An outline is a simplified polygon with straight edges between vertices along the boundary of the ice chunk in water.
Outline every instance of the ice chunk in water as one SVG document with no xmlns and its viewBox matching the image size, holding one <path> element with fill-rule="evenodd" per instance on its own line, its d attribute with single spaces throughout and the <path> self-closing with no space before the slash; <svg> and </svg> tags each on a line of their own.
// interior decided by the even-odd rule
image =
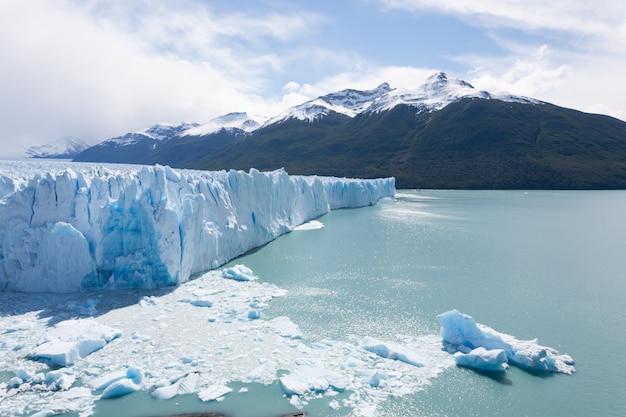
<svg viewBox="0 0 626 417">
<path fill-rule="evenodd" d="M 460 352 L 469 354 L 474 348 L 483 347 L 488 350 L 500 349 L 504 351 L 509 364 L 518 366 L 522 368 L 539 371 L 556 372 L 571 374 L 575 372 L 574 361 L 569 355 L 561 354 L 553 348 L 539 345 L 536 340 L 518 340 L 513 336 L 498 332 L 491 328 L 476 322 L 472 317 L 456 310 L 452 310 L 441 314 L 437 317 L 441 326 L 440 333 L 446 348 L 450 353 Z"/>
<path fill-rule="evenodd" d="M 507 361 L 507 357 L 505 351 L 501 349 L 496 349 L 488 350 L 483 347 L 479 347 L 465 354 L 459 352 L 455 354 L 455 360 L 458 365 L 475 369 L 487 371 L 504 371 L 508 368 Z"/>
<path fill-rule="evenodd" d="M 392 343 L 380 341 L 370 337 L 365 337 L 362 342 L 363 348 L 368 351 L 376 354 L 384 358 L 400 361 L 418 367 L 423 367 L 424 361 L 417 352 L 412 350 Z"/>
<path fill-rule="evenodd" d="M 217 400 L 218 401 L 224 396 L 229 393 L 233 390 L 231 388 L 225 385 L 214 384 L 203 390 L 198 393 L 198 397 L 205 402 Z"/>
<path fill-rule="evenodd" d="M 102 394 L 102 398 L 114 398 L 126 395 L 133 392 L 139 391 L 143 386 L 143 373 L 138 369 L 133 367 L 129 367 L 126 372 L 126 376 L 113 382 L 105 388 Z"/>
<path fill-rule="evenodd" d="M 156 388 L 151 394 L 152 397 L 160 399 L 169 399 L 182 394 L 189 394 L 194 392 L 198 381 L 198 372 L 192 372 L 174 381 L 168 385 Z"/>
<path fill-rule="evenodd" d="M 302 395 L 309 392 L 324 392 L 331 388 L 341 391 L 345 389 L 347 384 L 346 380 L 339 374 L 328 370 L 319 362 L 311 360 L 301 365 L 295 370 L 288 375 L 280 377 L 280 381 L 283 392 L 287 395 Z"/>
<path fill-rule="evenodd" d="M 107 343 L 121 335 L 121 332 L 110 327 L 102 325 L 91 319 L 83 319 L 81 320 L 69 320 L 57 323 L 54 328 L 50 331 L 45 341 L 30 351 L 27 356 L 36 360 L 43 360 L 59 366 L 68 366 L 72 364 L 76 361 L 104 347 Z"/>
<path fill-rule="evenodd" d="M 244 265 L 238 264 L 231 267 L 222 269 L 222 277 L 228 279 L 232 279 L 238 281 L 254 281 L 259 278 L 254 274 L 252 270 Z"/>
</svg>

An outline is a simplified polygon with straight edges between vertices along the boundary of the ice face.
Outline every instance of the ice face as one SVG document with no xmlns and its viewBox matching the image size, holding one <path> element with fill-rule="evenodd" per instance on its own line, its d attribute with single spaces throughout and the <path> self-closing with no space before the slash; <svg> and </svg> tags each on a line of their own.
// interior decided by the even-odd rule
<svg viewBox="0 0 626 417">
<path fill-rule="evenodd" d="M 182 171 L 160 166 L 148 167 L 124 166 L 96 167 L 84 164 L 71 164 L 70 168 L 59 165 L 14 161 L 0 163 L 0 290 L 29 292 L 75 292 L 94 289 L 153 288 L 183 283 L 195 274 L 215 268 L 253 248 L 264 244 L 308 221 L 337 208 L 357 207 L 374 204 L 381 198 L 395 195 L 394 178 L 373 180 L 289 176 L 284 170 L 263 173 L 255 170 L 222 172 Z"/>
<path fill-rule="evenodd" d="M 539 345 L 536 340 L 519 340 L 510 335 L 498 332 L 491 328 L 476 322 L 472 317 L 456 310 L 452 310 L 437 316 L 441 328 L 440 332 L 445 347 L 451 353 L 460 352 L 469 356 L 460 356 L 461 365 L 476 367 L 482 369 L 489 367 L 492 360 L 495 367 L 501 355 L 498 350 L 503 351 L 509 364 L 532 370 L 570 374 L 575 373 L 574 362 L 570 356 L 560 353 L 552 348 Z M 485 351 L 478 351 L 474 349 L 483 347 Z"/>
</svg>

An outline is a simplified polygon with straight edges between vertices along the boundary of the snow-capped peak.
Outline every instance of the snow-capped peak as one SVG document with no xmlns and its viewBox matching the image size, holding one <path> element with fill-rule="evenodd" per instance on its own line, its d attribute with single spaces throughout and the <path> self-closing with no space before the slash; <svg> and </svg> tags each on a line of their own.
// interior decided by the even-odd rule
<svg viewBox="0 0 626 417">
<path fill-rule="evenodd" d="M 342 114 L 352 117 L 368 109 L 376 99 L 388 93 L 392 90 L 388 83 L 383 83 L 374 89 L 364 91 L 352 89 L 347 89 L 325 95 L 290 108 L 284 112 L 268 120 L 267 125 L 287 120 L 293 118 L 310 122 L 327 115 L 331 112 Z"/>
<path fill-rule="evenodd" d="M 332 106 L 341 109 L 340 113 L 348 115 L 353 114 L 351 113 L 357 114 L 365 110 L 371 105 L 374 100 L 388 93 L 392 90 L 388 83 L 382 83 L 376 89 L 362 91 L 351 89 L 344 90 L 319 97 L 319 99 L 326 102 Z"/>
<path fill-rule="evenodd" d="M 184 131 L 198 126 L 198 123 L 187 123 L 183 122 L 183 123 L 177 125 L 160 123 L 162 124 L 156 124 L 140 131 L 136 133 L 142 134 L 156 140 L 160 141 L 166 139 L 170 139 Z"/>
<path fill-rule="evenodd" d="M 388 83 L 381 84 L 375 89 L 362 91 L 351 89 L 347 89 L 325 95 L 290 108 L 277 116 L 269 119 L 266 125 L 282 122 L 289 119 L 295 119 L 312 122 L 333 112 L 352 117 L 364 112 L 379 112 L 389 110 L 399 105 L 406 105 L 415 107 L 417 112 L 439 110 L 451 103 L 464 98 L 478 98 L 540 104 L 538 100 L 506 94 L 492 94 L 486 91 L 477 90 L 470 83 L 438 71 L 422 83 L 412 88 L 391 88 Z"/>
<path fill-rule="evenodd" d="M 134 144 L 141 141 L 148 140 L 158 142 L 169 140 L 179 135 L 183 132 L 199 125 L 196 123 L 186 123 L 184 122 L 177 125 L 161 123 L 153 125 L 140 131 L 128 133 L 118 137 L 112 138 L 100 143 L 98 146 L 107 146 L 111 145 L 118 146 L 125 146 Z"/>
<path fill-rule="evenodd" d="M 262 116 L 251 116 L 244 112 L 233 112 L 215 118 L 205 123 L 186 130 L 183 134 L 185 136 L 200 136 L 215 133 L 223 129 L 236 133 L 249 133 L 257 129 L 265 122 L 267 118 Z"/>
<path fill-rule="evenodd" d="M 101 142 L 98 146 L 126 146 L 147 140 L 154 141 L 153 147 L 159 146 L 158 142 L 182 136 L 203 136 L 213 134 L 223 130 L 234 136 L 251 133 L 263 127 L 291 119 L 313 122 L 332 113 L 344 115 L 351 118 L 362 113 L 387 111 L 399 105 L 407 105 L 415 108 L 417 113 L 440 110 L 449 104 L 463 98 L 472 98 L 495 99 L 505 101 L 538 104 L 543 102 L 529 98 L 500 93 L 494 94 L 476 89 L 470 83 L 437 71 L 422 83 L 412 88 L 393 88 L 385 82 L 373 89 L 367 90 L 346 89 L 324 95 L 292 107 L 278 115 L 270 117 L 249 114 L 245 112 L 233 112 L 214 118 L 203 124 L 191 123 L 182 123 L 178 125 L 164 124 L 156 124 L 138 132 L 130 133 Z M 30 153 L 37 153 L 33 149 Z"/>
<path fill-rule="evenodd" d="M 462 80 L 456 78 L 450 77 L 445 73 L 439 72 L 428 78 L 425 83 L 409 89 L 395 89 L 376 100 L 368 110 L 371 112 L 378 112 L 388 110 L 398 105 L 402 104 L 416 107 L 420 110 L 425 111 L 439 110 L 448 104 L 461 98 L 470 97 L 490 98 L 489 93 L 477 90 L 470 84 Z"/>
<path fill-rule="evenodd" d="M 413 88 L 405 89 L 394 89 L 379 98 L 366 110 L 370 112 L 377 112 L 389 110 L 398 105 L 407 105 L 415 107 L 420 111 L 432 111 L 439 110 L 451 103 L 464 98 L 473 98 L 494 99 L 512 102 L 539 103 L 539 101 L 523 97 L 516 96 L 508 94 L 492 94 L 486 91 L 478 90 L 473 87 L 470 83 L 454 77 L 451 77 L 442 72 L 438 72 L 429 77 L 426 82 Z"/>
<path fill-rule="evenodd" d="M 29 147 L 24 150 L 24 155 L 29 158 L 43 158 L 66 159 L 71 159 L 90 146 L 90 145 L 80 138 L 71 136 L 42 145 Z"/>
</svg>

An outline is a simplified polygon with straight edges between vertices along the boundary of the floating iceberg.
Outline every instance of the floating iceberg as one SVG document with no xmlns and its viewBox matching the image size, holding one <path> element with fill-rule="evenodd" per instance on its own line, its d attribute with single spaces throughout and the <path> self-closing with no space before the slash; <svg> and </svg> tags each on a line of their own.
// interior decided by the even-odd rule
<svg viewBox="0 0 626 417">
<path fill-rule="evenodd" d="M 472 317 L 455 310 L 451 310 L 436 317 L 441 325 L 440 333 L 447 351 L 451 353 L 461 352 L 470 355 L 461 360 L 463 366 L 473 366 L 482 369 L 488 365 L 480 363 L 479 359 L 483 360 L 495 354 L 495 359 L 502 358 L 498 352 L 488 352 L 495 350 L 500 350 L 504 351 L 508 363 L 526 369 L 538 371 L 555 372 L 570 374 L 575 373 L 574 362 L 570 355 L 562 354 L 552 348 L 539 345 L 536 340 L 518 340 L 513 336 L 498 332 L 491 328 L 476 322 Z M 480 347 L 484 348 L 485 352 L 474 350 Z"/>
<path fill-rule="evenodd" d="M 232 267 L 224 268 L 221 273 L 223 278 L 236 280 L 237 281 L 254 281 L 259 278 L 252 272 L 252 270 L 244 265 L 237 264 Z"/>
<path fill-rule="evenodd" d="M 263 173 L 253 169 L 248 173 L 240 171 L 218 172 L 175 170 L 168 167 L 109 166 L 97 167 L 87 164 L 45 164 L 30 162 L 0 161 L 0 290 L 29 292 L 73 292 L 104 288 L 153 288 L 183 283 L 195 274 L 215 268 L 255 247 L 260 246 L 306 222 L 334 209 L 372 205 L 382 198 L 395 195 L 394 178 L 365 180 L 318 177 L 289 176 L 284 170 Z"/>
<path fill-rule="evenodd" d="M 174 380 L 174 381 L 169 384 L 158 387 L 153 391 L 151 393 L 151 397 L 159 399 L 169 399 L 181 394 L 189 394 L 195 392 L 196 385 L 199 377 L 197 372 L 192 372 Z"/>
<path fill-rule="evenodd" d="M 296 227 L 293 231 L 304 231 L 321 229 L 325 226 L 324 225 L 323 223 L 317 220 L 312 220 Z"/>
<path fill-rule="evenodd" d="M 143 388 L 143 381 L 144 377 L 142 371 L 133 367 L 129 367 L 126 371 L 124 377 L 120 378 L 114 380 L 103 389 L 102 398 L 116 398 L 138 391 Z"/>
<path fill-rule="evenodd" d="M 198 393 L 199 399 L 204 402 L 214 401 L 218 401 L 222 398 L 228 393 L 233 392 L 231 388 L 225 385 L 214 384 L 203 390 Z"/>
</svg>

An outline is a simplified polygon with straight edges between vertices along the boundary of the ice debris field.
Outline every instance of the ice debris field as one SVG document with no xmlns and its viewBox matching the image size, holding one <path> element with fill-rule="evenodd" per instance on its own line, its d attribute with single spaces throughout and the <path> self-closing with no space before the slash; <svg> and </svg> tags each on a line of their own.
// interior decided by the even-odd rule
<svg viewBox="0 0 626 417">
<path fill-rule="evenodd" d="M 496 331 L 455 310 L 439 315 L 440 335 L 399 335 L 392 340 L 380 340 L 363 334 L 359 341 L 310 340 L 289 317 L 265 317 L 264 310 L 273 298 L 288 296 L 287 292 L 266 282 L 241 263 L 190 279 L 192 275 L 301 225 L 304 234 L 324 226 L 320 221 L 306 222 L 333 208 L 373 204 L 379 198 L 394 194 L 392 181 L 368 181 L 291 177 L 282 171 L 270 173 L 187 173 L 156 166 L 127 172 L 98 167 L 87 174 L 65 169 L 24 178 L 4 170 L 0 179 L 3 238 L 1 248 L 5 292 L 0 292 L 0 415 L 34 415 L 39 417 L 74 412 L 81 416 L 91 416 L 96 401 L 144 390 L 158 402 L 182 395 L 195 395 L 202 401 L 218 401 L 226 395 L 238 395 L 229 384 L 236 382 L 280 385 L 287 401 L 300 409 L 313 399 L 324 398 L 331 410 L 350 409 L 355 416 L 375 416 L 377 404 L 388 398 L 414 394 L 447 368 L 457 365 L 503 373 L 508 365 L 549 372 L 574 373 L 573 359 L 551 348 Z M 43 268 L 63 268 L 76 260 L 70 252 L 80 249 L 90 263 L 70 270 L 72 278 L 61 279 L 61 271 L 42 274 Z M 53 249 L 71 259 L 54 259 Z M 22 228 L 15 232 L 6 227 L 7 222 Z M 81 292 L 51 295 L 42 291 Z M 18 254 L 26 249 L 31 262 Z M 140 248 L 145 245 L 157 254 L 150 254 Z M 138 287 L 120 292 L 107 289 Z M 173 249 L 179 258 L 167 257 Z M 164 284 L 179 284 L 163 288 L 154 288 Z M 19 289 L 30 293 L 5 291 Z"/>
<path fill-rule="evenodd" d="M 360 341 L 310 340 L 288 316 L 265 317 L 263 312 L 274 297 L 289 296 L 285 291 L 256 277 L 250 269 L 238 265 L 221 271 L 212 271 L 165 292 L 153 289 L 147 296 L 136 290 L 110 297 L 111 291 L 88 294 L 58 294 L 52 298 L 43 294 L 1 293 L 2 302 L 10 304 L 15 313 L 1 316 L 0 369 L 6 376 L 0 384 L 0 415 L 50 415 L 73 412 L 86 417 L 92 413 L 95 401 L 101 398 L 116 398 L 138 390 L 146 391 L 157 401 L 184 395 L 195 395 L 202 401 L 219 400 L 227 395 L 242 395 L 245 402 L 245 392 L 232 392 L 231 382 L 271 384 L 279 382 L 286 400 L 300 409 L 313 399 L 325 398 L 331 410 L 353 409 L 352 416 L 375 416 L 376 405 L 388 398 L 413 394 L 419 391 L 444 370 L 456 364 L 494 370 L 489 358 L 496 355 L 501 361 L 547 371 L 569 373 L 574 371 L 572 359 L 534 341 L 522 341 L 477 323 L 470 317 L 454 310 L 440 315 L 441 335 L 399 335 L 393 340 L 380 340 L 364 334 Z M 459 361 L 468 354 L 472 361 Z M 490 364 L 486 368 L 477 358 Z M 449 354 L 457 349 L 465 353 Z"/>
</svg>

